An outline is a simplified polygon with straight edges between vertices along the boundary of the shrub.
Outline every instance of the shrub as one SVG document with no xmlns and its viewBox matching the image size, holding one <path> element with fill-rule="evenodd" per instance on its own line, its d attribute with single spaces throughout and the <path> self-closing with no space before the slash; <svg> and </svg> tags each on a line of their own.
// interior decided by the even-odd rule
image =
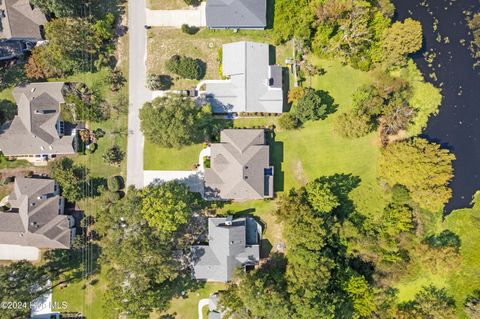
<svg viewBox="0 0 480 319">
<path fill-rule="evenodd" d="M 115 145 L 111 147 L 104 153 L 103 157 L 104 161 L 111 165 L 119 165 L 123 159 L 124 157 L 124 152 L 116 145 Z"/>
<path fill-rule="evenodd" d="M 202 0 L 184 0 L 185 3 L 190 6 L 196 6 L 200 5 L 201 1 Z"/>
<path fill-rule="evenodd" d="M 366 135 L 373 130 L 373 126 L 370 121 L 370 117 L 368 115 L 354 111 L 350 111 L 352 112 L 342 113 L 336 118 L 334 122 L 334 129 L 336 133 L 343 137 L 348 138 L 358 138 Z"/>
<path fill-rule="evenodd" d="M 113 203 L 121 199 L 121 196 L 119 192 L 117 191 L 108 191 L 106 194 L 107 200 L 111 203 Z"/>
<path fill-rule="evenodd" d="M 117 69 L 113 69 L 115 70 L 110 70 L 110 71 L 106 78 L 106 82 L 110 85 L 110 90 L 114 92 L 118 91 L 122 88 L 126 81 L 126 80 L 121 71 Z"/>
<path fill-rule="evenodd" d="M 461 245 L 461 241 L 458 235 L 449 230 L 445 230 L 440 233 L 441 234 L 435 235 L 431 235 L 426 238 L 426 242 L 430 247 L 439 249 L 440 248 L 451 247 L 458 251 Z"/>
<path fill-rule="evenodd" d="M 181 29 L 182 32 L 187 34 L 192 35 L 196 34 L 199 30 L 199 28 L 194 26 L 190 26 L 187 24 L 182 24 Z"/>
<path fill-rule="evenodd" d="M 119 191 L 122 187 L 123 182 L 121 177 L 119 176 L 112 176 L 108 178 L 107 182 L 107 186 L 109 191 L 115 192 Z"/>
<path fill-rule="evenodd" d="M 298 128 L 301 124 L 298 118 L 292 113 L 285 113 L 281 115 L 281 116 L 278 123 L 280 127 L 281 128 L 285 130 L 290 130 Z"/>
<path fill-rule="evenodd" d="M 297 116 L 301 122 L 305 122 L 311 120 L 313 121 L 323 119 L 330 113 L 333 112 L 335 107 L 333 103 L 333 98 L 329 96 L 327 92 L 308 88 L 305 92 L 304 96 L 299 99 L 296 105 L 296 112 Z"/>
<path fill-rule="evenodd" d="M 93 154 L 96 150 L 97 149 L 97 145 L 96 143 L 92 143 L 88 145 L 87 151 L 89 154 Z"/>
<path fill-rule="evenodd" d="M 1 179 L 0 181 L 0 185 L 5 185 L 13 182 L 14 180 L 14 176 L 8 176 L 6 177 Z"/>
<path fill-rule="evenodd" d="M 172 85 L 172 78 L 168 75 L 148 74 L 146 78 L 146 87 L 151 90 L 169 90 Z"/>
<path fill-rule="evenodd" d="M 198 80 L 202 78 L 204 73 L 201 66 L 201 61 L 186 56 L 174 55 L 166 63 L 166 67 L 168 71 L 176 74 L 183 78 L 190 79 L 196 79 Z"/>
<path fill-rule="evenodd" d="M 102 129 L 100 128 L 98 128 L 95 130 L 94 131 L 96 138 L 101 138 L 105 136 L 105 131 Z"/>
</svg>

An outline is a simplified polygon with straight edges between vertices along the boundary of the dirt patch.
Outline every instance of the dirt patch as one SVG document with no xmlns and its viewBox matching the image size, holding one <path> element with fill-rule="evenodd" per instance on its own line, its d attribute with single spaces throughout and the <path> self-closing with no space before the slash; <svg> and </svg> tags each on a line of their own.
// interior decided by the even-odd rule
<svg viewBox="0 0 480 319">
<path fill-rule="evenodd" d="M 304 173 L 304 171 L 303 166 L 301 161 L 296 161 L 294 169 L 296 181 L 297 180 L 301 186 L 306 185 L 308 182 L 308 180 Z"/>
<path fill-rule="evenodd" d="M 189 7 L 185 2 L 184 0 L 147 0 L 147 8 L 151 9 L 152 10 L 166 10 L 181 9 L 185 9 Z"/>
</svg>

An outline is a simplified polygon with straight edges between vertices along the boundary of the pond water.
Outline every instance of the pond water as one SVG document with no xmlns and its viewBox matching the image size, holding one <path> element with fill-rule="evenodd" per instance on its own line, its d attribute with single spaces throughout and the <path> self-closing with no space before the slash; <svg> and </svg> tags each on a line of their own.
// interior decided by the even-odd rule
<svg viewBox="0 0 480 319">
<path fill-rule="evenodd" d="M 453 197 L 445 209 L 446 214 L 455 209 L 469 206 L 473 195 L 480 187 L 480 68 L 473 69 L 474 60 L 471 56 L 468 46 L 472 38 L 465 19 L 465 11 L 471 11 L 476 12 L 480 11 L 480 0 L 393 0 L 397 10 L 396 18 L 400 20 L 410 17 L 422 22 L 424 37 L 424 46 L 421 52 L 415 55 L 414 59 L 427 80 L 442 88 L 443 101 L 438 115 L 431 118 L 427 128 L 424 132 L 424 136 L 430 140 L 441 144 L 455 153 L 457 159 L 454 163 L 455 176 L 451 184 L 453 191 Z M 434 52 L 435 56 L 433 63 L 429 65 L 424 56 L 425 52 Z"/>
</svg>

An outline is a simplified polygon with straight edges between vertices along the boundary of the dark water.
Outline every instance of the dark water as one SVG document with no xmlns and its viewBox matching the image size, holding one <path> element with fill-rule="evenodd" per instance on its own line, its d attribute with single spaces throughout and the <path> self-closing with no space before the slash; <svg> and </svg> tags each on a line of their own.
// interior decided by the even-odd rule
<svg viewBox="0 0 480 319">
<path fill-rule="evenodd" d="M 422 23 L 424 35 L 424 47 L 422 52 L 414 56 L 415 61 L 426 78 L 437 86 L 443 83 L 442 88 L 443 101 L 438 115 L 430 119 L 428 126 L 424 133 L 424 137 L 441 144 L 455 153 L 457 159 L 454 163 L 455 176 L 451 184 L 453 191 L 453 197 L 446 207 L 446 213 L 456 208 L 468 207 L 475 191 L 480 190 L 480 82 L 479 69 L 475 70 L 472 67 L 475 62 L 471 56 L 468 46 L 472 38 L 465 20 L 465 11 L 480 12 L 480 0 L 427 0 L 423 1 L 411 0 L 393 0 L 397 10 L 397 19 L 402 20 L 411 17 Z M 436 55 L 431 69 L 426 62 L 422 53 L 433 49 Z M 436 72 L 437 79 L 429 79 L 429 73 Z M 434 18 L 438 19 L 438 29 L 434 31 Z M 440 44 L 436 39 L 439 33 L 443 37 Z M 444 43 L 444 38 L 448 37 L 448 43 Z M 460 42 L 465 39 L 465 46 Z"/>
</svg>

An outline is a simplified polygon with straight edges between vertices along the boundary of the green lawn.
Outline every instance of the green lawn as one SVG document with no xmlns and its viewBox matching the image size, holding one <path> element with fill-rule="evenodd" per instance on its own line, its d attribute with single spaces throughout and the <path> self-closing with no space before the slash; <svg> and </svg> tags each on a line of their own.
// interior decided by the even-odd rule
<svg viewBox="0 0 480 319">
<path fill-rule="evenodd" d="M 92 123 L 88 126 L 93 130 L 100 128 L 106 132 L 105 136 L 98 139 L 98 149 L 92 154 L 82 155 L 78 155 L 73 158 L 75 161 L 84 165 L 88 168 L 91 176 L 98 177 L 104 177 L 106 178 L 113 175 L 124 175 L 126 164 L 126 158 L 120 166 L 113 166 L 106 163 L 102 157 L 106 150 L 112 146 L 117 145 L 126 153 L 126 142 L 127 138 L 125 134 L 126 130 L 126 116 L 122 116 L 117 119 L 109 119 L 100 123 Z"/>
<path fill-rule="evenodd" d="M 144 147 L 144 170 L 191 170 L 194 164 L 198 164 L 198 160 L 200 152 L 203 148 L 203 144 L 197 144 L 183 147 L 179 149 L 161 147 L 153 144 L 145 140 Z"/>
<path fill-rule="evenodd" d="M 172 300 L 169 310 L 165 313 L 173 315 L 177 319 L 198 319 L 198 303 L 200 299 L 208 298 L 211 294 L 226 288 L 226 285 L 222 283 L 217 283 L 207 282 L 204 287 L 196 291 L 191 292 L 184 298 L 179 298 Z M 164 314 L 155 313 L 150 316 L 153 319 L 161 318 L 161 315 Z"/>
<path fill-rule="evenodd" d="M 106 274 L 102 273 L 91 277 L 90 280 L 83 280 L 72 283 L 68 283 L 66 287 L 60 286 L 55 287 L 53 291 L 53 301 L 58 303 L 65 302 L 67 303 L 67 309 L 62 312 L 79 312 L 83 314 L 86 319 L 106 319 L 115 318 L 114 313 L 105 300 L 105 295 L 107 291 L 106 282 Z"/>
<path fill-rule="evenodd" d="M 238 216 L 244 215 L 255 216 L 262 226 L 263 228 L 263 233 L 262 238 L 268 242 L 262 242 L 262 255 L 266 256 L 270 250 L 270 248 L 275 248 L 276 244 L 282 243 L 283 241 L 281 233 L 281 225 L 277 223 L 273 214 L 276 208 L 276 202 L 273 200 L 255 200 L 257 201 L 237 202 L 228 203 L 218 211 L 218 214 L 224 215 L 231 214 Z"/>
</svg>

